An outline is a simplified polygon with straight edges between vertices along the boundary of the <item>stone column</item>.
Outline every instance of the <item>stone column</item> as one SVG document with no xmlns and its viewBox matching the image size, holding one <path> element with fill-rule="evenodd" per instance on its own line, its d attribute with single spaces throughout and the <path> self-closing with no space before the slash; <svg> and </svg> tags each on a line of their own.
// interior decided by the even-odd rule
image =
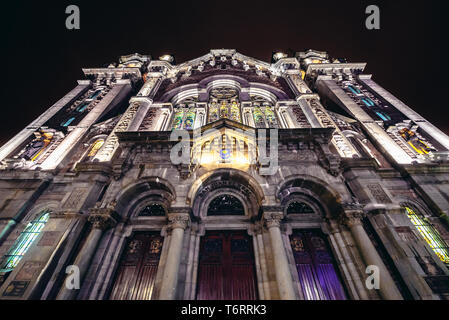
<svg viewBox="0 0 449 320">
<path fill-rule="evenodd" d="M 363 218 L 364 214 L 362 210 L 345 210 L 345 214 L 342 221 L 348 226 L 356 242 L 356 244 L 367 266 L 371 265 L 379 267 L 380 287 L 378 291 L 382 298 L 386 300 L 401 300 L 403 299 L 395 283 L 373 244 L 371 241 L 362 225 L 361 219 Z"/>
<path fill-rule="evenodd" d="M 79 268 L 79 282 L 81 287 L 91 262 L 93 256 L 98 246 L 100 240 L 105 230 L 116 225 L 117 221 L 115 217 L 115 213 L 112 208 L 93 208 L 88 219 L 89 222 L 91 222 L 93 227 L 88 236 L 82 248 L 78 254 L 73 264 Z M 69 275 L 65 281 L 57 297 L 57 300 L 75 300 L 79 291 L 74 289 L 67 289 L 66 281 L 70 281 L 71 277 Z"/>
<path fill-rule="evenodd" d="M 264 217 L 267 227 L 269 230 L 273 255 L 275 268 L 276 278 L 278 286 L 280 297 L 283 300 L 295 300 L 296 298 L 293 286 L 293 282 L 285 249 L 283 243 L 280 228 L 280 222 L 283 217 L 283 212 L 265 212 Z"/>
<path fill-rule="evenodd" d="M 189 214 L 169 214 L 168 218 L 169 222 L 168 228 L 171 230 L 171 237 L 169 245 L 168 254 L 165 266 L 159 297 L 160 300 L 172 300 L 175 298 L 181 255 L 185 227 L 186 228 L 189 223 Z"/>
</svg>

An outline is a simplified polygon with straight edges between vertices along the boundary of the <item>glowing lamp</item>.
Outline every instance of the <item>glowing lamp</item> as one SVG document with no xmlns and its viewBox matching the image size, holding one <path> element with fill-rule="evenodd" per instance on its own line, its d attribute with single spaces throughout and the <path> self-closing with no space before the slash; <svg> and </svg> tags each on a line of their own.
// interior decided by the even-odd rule
<svg viewBox="0 0 449 320">
<path fill-rule="evenodd" d="M 163 55 L 159 57 L 159 60 L 165 61 L 171 63 L 173 63 L 174 59 L 175 58 L 171 55 L 168 54 L 164 55 Z"/>
</svg>

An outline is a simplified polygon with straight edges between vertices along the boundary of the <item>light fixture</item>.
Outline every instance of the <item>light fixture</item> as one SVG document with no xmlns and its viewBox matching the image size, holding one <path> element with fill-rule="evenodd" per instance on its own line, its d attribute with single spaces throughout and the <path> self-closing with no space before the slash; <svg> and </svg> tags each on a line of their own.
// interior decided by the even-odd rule
<svg viewBox="0 0 449 320">
<path fill-rule="evenodd" d="M 160 55 L 159 60 L 165 61 L 171 63 L 175 62 L 174 61 L 174 57 L 172 55 L 166 54 L 161 56 Z"/>
</svg>

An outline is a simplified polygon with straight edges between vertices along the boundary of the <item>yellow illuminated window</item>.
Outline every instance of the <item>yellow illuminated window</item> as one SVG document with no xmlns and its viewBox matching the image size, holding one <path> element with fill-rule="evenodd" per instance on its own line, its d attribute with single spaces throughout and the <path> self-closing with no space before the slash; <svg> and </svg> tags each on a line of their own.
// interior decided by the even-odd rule
<svg viewBox="0 0 449 320">
<path fill-rule="evenodd" d="M 104 140 L 102 139 L 98 140 L 93 144 L 93 145 L 88 155 L 88 157 L 94 157 L 102 146 L 103 146 L 104 142 Z"/>
<path fill-rule="evenodd" d="M 439 233 L 422 215 L 418 214 L 412 209 L 409 207 L 405 207 L 408 217 L 424 239 L 435 253 L 444 263 L 449 264 L 449 249 L 446 243 L 441 237 Z"/>
</svg>

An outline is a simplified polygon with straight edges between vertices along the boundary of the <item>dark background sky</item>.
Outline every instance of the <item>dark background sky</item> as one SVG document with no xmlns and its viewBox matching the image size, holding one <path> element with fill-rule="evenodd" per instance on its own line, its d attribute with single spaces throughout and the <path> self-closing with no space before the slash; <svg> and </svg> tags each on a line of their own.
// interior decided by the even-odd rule
<svg viewBox="0 0 449 320">
<path fill-rule="evenodd" d="M 15 1 L 6 5 L 2 3 L 0 24 L 2 45 L 1 58 L 3 62 L 2 91 L 0 126 L 0 144 L 4 143 L 74 87 L 77 79 L 83 79 L 81 67 L 96 67 L 118 60 L 119 56 L 136 52 L 157 57 L 164 53 L 173 53 L 178 63 L 203 55 L 213 48 L 234 48 L 242 53 L 269 62 L 272 51 L 277 49 L 299 51 L 311 48 L 328 52 L 334 57 L 344 57 L 353 62 L 368 62 L 366 72 L 374 74 L 374 80 L 398 97 L 444 131 L 449 134 L 448 90 L 447 37 L 445 26 L 447 18 L 443 1 L 366 1 L 362 0 L 318 1 L 258 1 L 254 2 L 236 1 L 183 1 L 179 3 L 172 1 L 56 1 Z M 368 31 L 365 27 L 365 8 L 370 4 L 377 4 L 381 10 L 381 31 Z M 67 30 L 65 8 L 71 4 L 79 5 L 81 12 L 81 30 Z"/>
</svg>

